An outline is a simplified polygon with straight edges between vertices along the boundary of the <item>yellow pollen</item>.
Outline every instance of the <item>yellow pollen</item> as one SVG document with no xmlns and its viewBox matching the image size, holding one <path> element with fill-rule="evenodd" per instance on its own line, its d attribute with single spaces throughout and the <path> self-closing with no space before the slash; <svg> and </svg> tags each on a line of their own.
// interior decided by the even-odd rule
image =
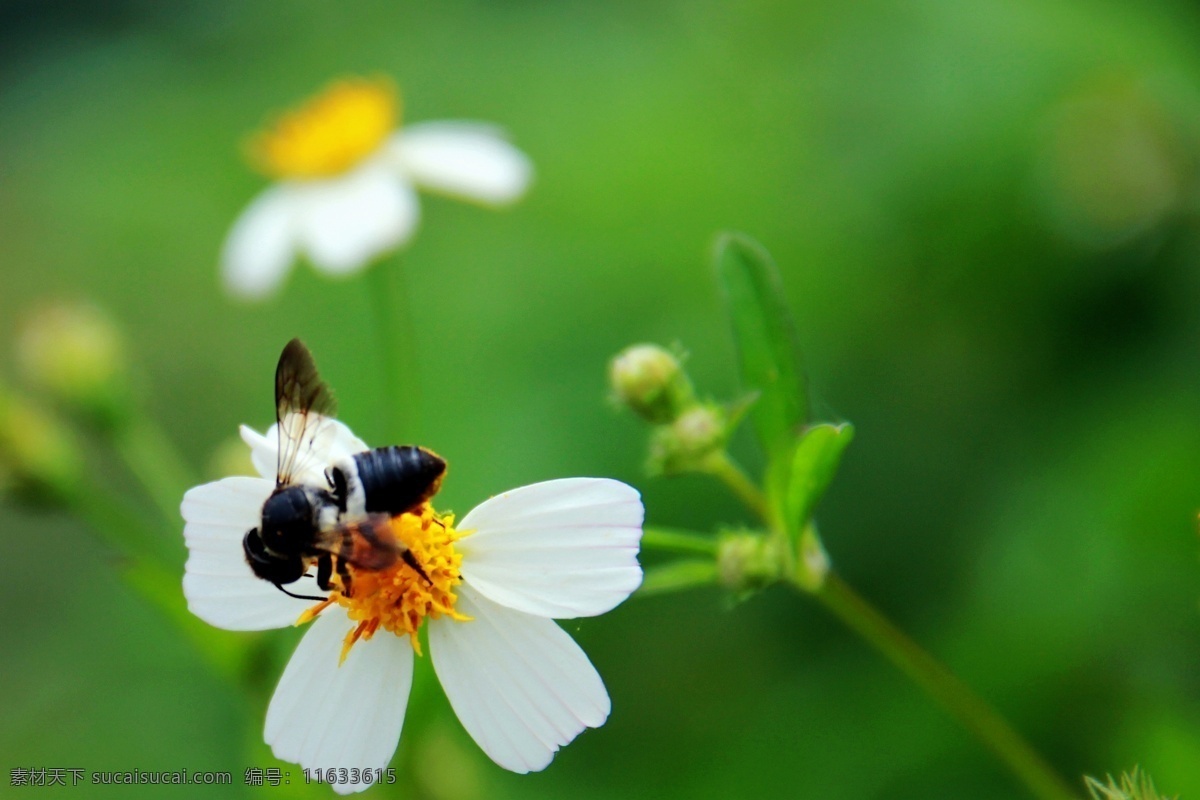
<svg viewBox="0 0 1200 800">
<path fill-rule="evenodd" d="M 418 631 L 425 618 L 446 616 L 462 622 L 471 619 L 453 610 L 458 596 L 453 591 L 461 581 L 460 569 L 462 557 L 453 546 L 461 534 L 453 528 L 454 516 L 439 517 L 427 504 L 416 511 L 391 518 L 389 525 L 395 540 L 407 547 L 428 578 L 423 577 L 402 559 L 382 570 L 368 570 L 346 565 L 351 578 L 349 597 L 338 587 L 323 601 L 304 613 L 296 624 L 309 621 L 335 603 L 345 608 L 349 619 L 356 624 L 345 638 L 341 655 L 342 662 L 357 641 L 370 639 L 380 628 L 399 635 L 408 635 L 417 654 L 421 654 Z"/>
<path fill-rule="evenodd" d="M 394 86 L 385 79 L 348 78 L 334 83 L 300 106 L 282 115 L 267 129 L 253 136 L 248 146 L 250 158 L 256 168 L 272 178 L 310 179 L 323 178 L 343 173 L 377 150 L 386 137 L 398 126 L 399 99 Z"/>
</svg>

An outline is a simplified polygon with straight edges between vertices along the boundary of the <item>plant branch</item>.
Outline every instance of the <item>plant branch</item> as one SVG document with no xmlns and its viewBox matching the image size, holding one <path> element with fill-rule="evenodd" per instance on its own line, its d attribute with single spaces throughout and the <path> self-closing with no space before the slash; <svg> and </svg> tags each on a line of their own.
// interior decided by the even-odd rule
<svg viewBox="0 0 1200 800">
<path fill-rule="evenodd" d="M 143 415 L 139 416 L 111 432 L 109 440 L 120 458 L 146 491 L 150 499 L 162 515 L 168 529 L 180 530 L 183 522 L 179 508 L 185 491 L 197 483 L 191 471 L 163 431 Z"/>
<path fill-rule="evenodd" d="M 403 264 L 398 257 L 390 262 L 379 262 L 369 267 L 367 284 L 375 319 L 374 325 L 381 362 L 381 397 L 379 407 L 381 431 L 387 441 L 395 443 L 404 439 L 403 430 L 412 428 L 419 397 L 418 369 L 415 354 L 416 329 L 413 323 L 404 285 Z"/>
<path fill-rule="evenodd" d="M 723 450 L 712 455 L 704 464 L 704 471 L 722 481 L 757 516 L 764 522 L 770 524 L 770 512 L 766 497 L 760 488 L 748 477 L 744 470 Z"/>
<path fill-rule="evenodd" d="M 716 562 L 710 560 L 681 560 L 673 563 L 646 569 L 642 584 L 635 594 L 640 597 L 662 594 L 694 588 L 715 585 L 717 578 Z"/>
<path fill-rule="evenodd" d="M 641 545 L 643 549 L 651 549 L 671 552 L 704 555 L 715 557 L 718 551 L 718 542 L 711 536 L 686 530 L 655 527 L 646 527 L 643 531 Z"/>
<path fill-rule="evenodd" d="M 1010 725 L 1004 718 L 940 662 L 909 638 L 834 573 L 830 573 L 814 595 L 827 609 L 857 633 L 928 694 L 988 749 L 1040 800 L 1074 800 L 1078 796 Z"/>
</svg>

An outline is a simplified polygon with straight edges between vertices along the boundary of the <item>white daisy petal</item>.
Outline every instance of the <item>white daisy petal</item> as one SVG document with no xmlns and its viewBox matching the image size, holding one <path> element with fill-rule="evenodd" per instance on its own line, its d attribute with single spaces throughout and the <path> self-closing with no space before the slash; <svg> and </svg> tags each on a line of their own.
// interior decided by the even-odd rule
<svg viewBox="0 0 1200 800">
<path fill-rule="evenodd" d="M 493 601 L 524 612 L 558 619 L 598 615 L 621 603 L 641 583 L 642 572 L 637 560 L 644 510 L 637 490 L 611 479 L 575 478 L 544 482 L 506 492 L 488 500 L 469 512 L 458 527 L 468 533 L 456 546 L 463 555 L 462 568 L 463 581 Z"/>
<path fill-rule="evenodd" d="M 353 768 L 372 770 L 386 768 L 398 745 L 413 676 L 413 652 L 408 640 L 381 630 L 371 639 L 357 641 L 340 667 L 339 660 L 344 638 L 355 625 L 336 606 L 317 618 L 305 634 L 286 667 L 268 707 L 264 738 L 279 759 L 300 764 L 304 769 Z M 334 785 L 336 792 L 346 794 L 368 788 L 369 783 Z"/>
<path fill-rule="evenodd" d="M 250 458 L 255 468 L 263 478 L 274 480 L 276 476 L 278 445 L 272 429 L 268 431 L 269 435 L 263 435 L 245 425 L 241 425 L 238 431 L 243 442 L 251 449 Z"/>
<path fill-rule="evenodd" d="M 461 122 L 432 122 L 407 126 L 394 136 L 389 147 L 394 161 L 406 176 L 423 188 L 490 205 L 502 205 L 517 201 L 525 192 L 532 177 L 532 166 L 529 158 L 506 140 L 497 128 L 479 123 Z"/>
<path fill-rule="evenodd" d="M 353 433 L 348 426 L 336 419 L 332 419 L 330 427 L 322 433 L 324 437 L 321 446 L 326 448 L 328 458 L 332 461 L 366 451 L 369 447 L 363 440 Z"/>
<path fill-rule="evenodd" d="M 370 448 L 342 422 L 333 418 L 315 416 L 309 423 L 315 430 L 311 448 L 298 458 L 293 476 L 296 481 L 323 486 L 328 484 L 323 471 L 334 462 L 354 454 L 366 451 Z M 241 439 L 251 448 L 251 458 L 255 467 L 264 477 L 274 480 L 276 476 L 278 453 L 278 423 L 275 423 L 262 435 L 247 426 L 240 426 Z"/>
<path fill-rule="evenodd" d="M 189 551 L 182 588 L 191 611 L 212 625 L 231 630 L 262 630 L 290 626 L 312 602 L 289 597 L 269 583 L 255 576 L 245 559 L 242 542 L 247 531 L 259 523 L 263 504 L 273 489 L 273 482 L 254 477 L 231 477 L 190 489 L 184 496 L 180 511 L 185 521 L 184 536 Z M 311 579 L 302 579 L 291 588 L 296 593 L 314 594 L 317 588 Z"/>
<path fill-rule="evenodd" d="M 229 292 L 248 299 L 261 299 L 275 291 L 282 282 L 295 255 L 295 198 L 287 186 L 273 186 L 259 194 L 242 213 L 229 233 L 223 247 L 221 259 L 222 278 Z"/>
<path fill-rule="evenodd" d="M 519 612 L 497 605 L 463 585 L 455 609 L 473 619 L 464 623 L 444 617 L 429 623 L 430 656 L 448 700 L 468 733 L 498 765 L 518 773 L 543 770 L 556 752 L 586 728 L 603 725 L 611 709 L 610 699 L 598 674 L 579 646 L 552 620 Z"/>
<path fill-rule="evenodd" d="M 298 235 L 302 246 L 316 266 L 329 275 L 345 275 L 364 267 L 376 257 L 405 243 L 414 230 L 419 214 L 416 197 L 411 187 L 386 164 L 379 160 L 372 160 L 344 176 L 304 185 L 299 191 Z"/>
</svg>

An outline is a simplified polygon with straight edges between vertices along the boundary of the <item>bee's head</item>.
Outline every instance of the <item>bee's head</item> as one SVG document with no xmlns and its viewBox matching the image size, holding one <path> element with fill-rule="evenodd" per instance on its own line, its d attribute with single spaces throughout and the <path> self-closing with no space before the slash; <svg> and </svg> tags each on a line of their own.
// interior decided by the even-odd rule
<svg viewBox="0 0 1200 800">
<path fill-rule="evenodd" d="M 312 502 L 304 488 L 299 486 L 292 486 L 278 490 L 270 496 L 263 506 L 261 532 L 263 543 L 272 551 L 281 555 L 298 555 L 312 540 L 314 524 L 314 510 Z"/>
<path fill-rule="evenodd" d="M 272 555 L 265 550 L 259 529 L 255 528 L 248 532 L 243 539 L 243 547 L 247 562 L 258 577 L 278 585 L 296 581 L 306 572 L 306 564 L 301 556 L 286 556 Z"/>
</svg>

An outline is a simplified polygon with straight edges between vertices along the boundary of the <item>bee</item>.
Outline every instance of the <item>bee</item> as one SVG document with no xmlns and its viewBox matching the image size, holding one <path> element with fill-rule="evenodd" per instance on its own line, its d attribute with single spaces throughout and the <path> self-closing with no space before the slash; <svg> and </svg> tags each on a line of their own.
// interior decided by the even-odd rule
<svg viewBox="0 0 1200 800">
<path fill-rule="evenodd" d="M 312 472 L 315 445 L 336 434 L 331 422 L 336 408 L 332 393 L 319 376 L 310 351 L 296 338 L 286 344 L 276 368 L 275 391 L 278 450 L 275 488 L 263 505 L 259 525 L 249 530 L 242 541 L 246 559 L 256 576 L 273 584 L 284 593 L 300 599 L 323 600 L 327 598 L 294 594 L 283 587 L 305 577 L 314 562 L 317 568 L 316 583 L 322 591 L 330 591 L 335 569 L 344 594 L 351 595 L 350 564 L 361 570 L 383 570 L 402 560 L 428 583 L 429 578 L 408 547 L 394 537 L 388 524 L 391 518 L 417 509 L 437 493 L 446 469 L 445 461 L 428 449 L 416 446 L 391 446 L 369 450 L 338 459 L 324 469 L 324 482 L 316 484 L 296 479 L 299 474 Z"/>
</svg>

